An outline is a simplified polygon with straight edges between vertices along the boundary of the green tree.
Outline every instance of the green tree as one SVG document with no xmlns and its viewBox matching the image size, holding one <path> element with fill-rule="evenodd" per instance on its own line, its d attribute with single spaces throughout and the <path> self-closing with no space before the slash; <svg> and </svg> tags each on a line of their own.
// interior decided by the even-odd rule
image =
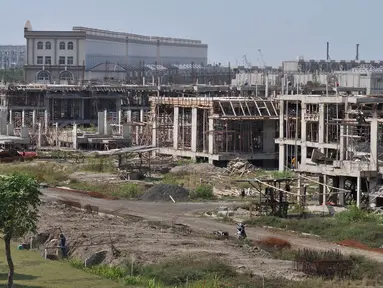
<svg viewBox="0 0 383 288">
<path fill-rule="evenodd" d="M 5 250 L 7 262 L 9 267 L 8 280 L 8 287 L 13 288 L 14 270 L 14 264 L 11 255 L 11 240 L 14 239 L 25 236 L 28 232 L 35 232 L 38 218 L 38 208 L 40 204 L 40 197 L 41 193 L 38 188 L 39 188 L 37 181 L 33 178 L 25 174 L 15 173 L 15 174 L 0 177 L 0 234 L 1 232 L 5 243 Z"/>
</svg>

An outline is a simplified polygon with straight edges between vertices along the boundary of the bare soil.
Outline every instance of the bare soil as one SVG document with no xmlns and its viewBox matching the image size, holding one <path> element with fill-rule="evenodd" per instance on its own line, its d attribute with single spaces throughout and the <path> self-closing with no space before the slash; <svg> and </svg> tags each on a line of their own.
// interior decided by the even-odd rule
<svg viewBox="0 0 383 288">
<path fill-rule="evenodd" d="M 149 264 L 190 254 L 196 257 L 218 257 L 240 270 L 267 277 L 284 277 L 290 279 L 296 279 L 302 276 L 293 270 L 292 262 L 272 259 L 268 253 L 256 247 L 249 246 L 234 239 L 224 240 L 216 239 L 213 234 L 193 230 L 188 225 L 174 224 L 147 220 L 141 217 L 127 215 L 120 217 L 103 214 L 92 214 L 61 204 L 55 200 L 46 199 L 41 207 L 38 232 L 43 232 L 51 234 L 48 242 L 52 243 L 51 239 L 58 239 L 59 226 L 66 237 L 71 256 L 83 260 L 97 252 L 108 251 L 103 263 L 117 265 L 130 264 L 133 258 L 134 263 Z M 113 257 L 111 243 L 117 248 L 119 255 Z"/>
</svg>

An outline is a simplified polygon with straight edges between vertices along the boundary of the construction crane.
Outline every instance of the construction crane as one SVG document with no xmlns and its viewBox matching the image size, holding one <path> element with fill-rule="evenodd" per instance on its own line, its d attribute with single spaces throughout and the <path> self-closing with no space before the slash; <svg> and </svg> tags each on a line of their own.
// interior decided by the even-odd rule
<svg viewBox="0 0 383 288">
<path fill-rule="evenodd" d="M 250 67 L 252 67 L 250 62 L 248 60 L 246 55 L 243 55 L 244 60 L 245 68 L 250 69 L 252 68 Z"/>
<path fill-rule="evenodd" d="M 263 69 L 266 70 L 266 64 L 263 57 L 262 51 L 263 50 L 259 49 L 258 50 L 260 57 L 259 59 L 261 63 Z M 266 71 L 265 71 L 266 73 L 268 72 Z"/>
<path fill-rule="evenodd" d="M 266 68 L 266 64 L 263 57 L 262 50 L 260 49 L 258 49 L 259 55 L 260 55 L 259 60 L 263 70 L 265 85 L 265 96 L 267 99 L 268 95 L 268 72 Z"/>
<path fill-rule="evenodd" d="M 245 69 L 249 70 L 247 72 L 249 73 L 248 76 L 251 76 L 251 68 L 252 68 L 251 64 L 248 60 L 246 55 L 243 55 L 244 63 L 244 65 Z M 243 86 L 245 86 L 249 85 L 248 79 L 246 78 L 243 84 Z"/>
</svg>

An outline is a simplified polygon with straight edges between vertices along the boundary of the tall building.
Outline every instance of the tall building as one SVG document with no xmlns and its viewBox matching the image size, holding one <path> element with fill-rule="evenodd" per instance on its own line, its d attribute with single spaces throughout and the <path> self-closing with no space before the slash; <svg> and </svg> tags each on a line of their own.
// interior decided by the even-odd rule
<svg viewBox="0 0 383 288">
<path fill-rule="evenodd" d="M 22 68 L 24 64 L 24 54 L 26 47 L 23 45 L 0 45 L 0 69 L 18 68 Z"/>
<path fill-rule="evenodd" d="M 24 36 L 26 40 L 25 75 L 27 82 L 45 82 L 79 81 L 86 79 L 87 71 L 102 63 L 109 63 L 121 65 L 129 65 L 142 63 L 163 65 L 174 64 L 191 64 L 206 65 L 208 46 L 200 41 L 175 38 L 156 37 L 81 27 L 73 27 L 72 31 L 34 31 L 28 20 L 24 29 Z"/>
</svg>

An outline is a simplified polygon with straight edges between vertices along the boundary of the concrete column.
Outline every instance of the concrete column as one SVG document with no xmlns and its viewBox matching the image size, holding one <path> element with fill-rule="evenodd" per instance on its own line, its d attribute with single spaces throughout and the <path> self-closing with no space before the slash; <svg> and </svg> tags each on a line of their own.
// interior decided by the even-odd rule
<svg viewBox="0 0 383 288">
<path fill-rule="evenodd" d="M 178 148 L 178 141 L 179 123 L 179 107 L 176 107 L 175 105 L 174 109 L 173 118 L 174 116 L 173 123 L 173 149 L 177 150 Z"/>
<path fill-rule="evenodd" d="M 141 144 L 139 142 L 140 131 L 140 127 L 139 126 L 135 126 L 135 137 L 136 145 L 137 145 Z"/>
<path fill-rule="evenodd" d="M 10 122 L 7 126 L 7 135 L 10 136 L 14 136 L 14 125 L 11 123 Z"/>
<path fill-rule="evenodd" d="M 33 112 L 32 121 L 32 132 L 35 132 L 36 128 L 36 111 L 34 108 Z"/>
<path fill-rule="evenodd" d="M 319 200 L 318 198 L 319 202 L 319 205 L 322 205 L 324 201 L 322 200 L 324 199 L 323 195 L 324 187 L 323 182 L 324 184 L 324 178 L 322 174 L 320 177 L 319 175 Z"/>
<path fill-rule="evenodd" d="M 152 145 L 153 147 L 157 147 L 157 118 L 155 112 L 153 114 L 152 122 L 153 120 L 152 127 Z M 156 154 L 156 153 L 154 150 L 152 154 L 154 157 Z"/>
<path fill-rule="evenodd" d="M 122 123 L 121 125 L 122 119 L 122 112 L 123 111 L 119 110 L 117 112 L 118 131 L 119 135 L 121 135 L 122 131 Z"/>
<path fill-rule="evenodd" d="M 339 190 L 338 193 L 338 205 L 343 206 L 345 205 L 345 191 L 341 190 Z M 337 188 L 344 189 L 345 185 L 345 177 L 341 176 L 339 178 L 339 187 Z"/>
<path fill-rule="evenodd" d="M 55 142 L 57 147 L 61 146 L 59 144 L 58 129 L 58 124 L 56 121 L 55 126 L 55 135 L 56 133 L 55 138 Z"/>
<path fill-rule="evenodd" d="M 72 137 L 72 141 L 73 149 L 77 150 L 78 148 L 77 133 L 77 124 L 74 124 L 73 126 Z"/>
<path fill-rule="evenodd" d="M 125 138 L 130 138 L 131 136 L 131 126 L 127 125 L 122 125 L 122 137 Z"/>
<path fill-rule="evenodd" d="M 41 148 L 42 144 L 42 126 L 40 121 L 38 124 L 38 131 L 37 146 L 39 148 Z"/>
<path fill-rule="evenodd" d="M 144 121 L 144 109 L 141 109 L 140 112 L 140 122 L 143 123 Z M 145 127 L 141 126 L 140 127 L 140 133 L 143 133 L 143 128 Z"/>
<path fill-rule="evenodd" d="M 323 206 L 326 206 L 327 198 L 327 194 L 328 190 L 326 185 L 328 184 L 328 179 L 327 175 L 323 175 L 323 184 L 325 185 L 322 185 L 323 189 Z"/>
<path fill-rule="evenodd" d="M 344 133 L 345 131 L 345 127 L 344 125 L 340 125 L 340 133 L 339 152 L 340 152 L 339 156 L 339 160 L 341 161 L 345 160 L 345 152 L 346 150 Z"/>
<path fill-rule="evenodd" d="M 9 111 L 9 124 L 12 124 L 13 122 L 13 111 L 11 108 Z"/>
<path fill-rule="evenodd" d="M 0 119 L 1 123 L 1 132 L 0 130 L 1 135 L 7 135 L 7 111 L 1 111 L 0 113 L 1 121 Z"/>
<path fill-rule="evenodd" d="M 130 109 L 127 111 L 126 112 L 127 116 L 126 114 L 127 118 L 127 123 L 131 122 L 132 116 L 132 112 Z"/>
<path fill-rule="evenodd" d="M 284 132 L 285 128 L 284 123 L 284 119 L 285 109 L 284 104 L 285 104 L 283 100 L 280 100 L 279 103 L 279 141 L 283 141 L 284 139 Z M 284 143 L 280 143 L 279 146 L 279 171 L 284 171 L 285 165 L 284 160 L 285 162 L 285 147 Z"/>
<path fill-rule="evenodd" d="M 22 127 L 25 127 L 25 111 L 23 108 L 22 113 Z"/>
<path fill-rule="evenodd" d="M 104 135 L 107 135 L 108 133 L 108 115 L 107 110 L 104 110 L 104 124 L 103 122 L 104 130 Z"/>
<path fill-rule="evenodd" d="M 21 130 L 21 137 L 24 138 L 24 139 L 29 137 L 29 134 L 28 127 L 22 127 Z"/>
<path fill-rule="evenodd" d="M 307 124 L 305 120 L 306 114 L 306 110 L 307 108 L 305 103 L 302 103 L 301 106 L 301 139 L 302 143 L 301 148 L 301 158 L 300 165 L 304 165 L 306 164 L 307 150 Z"/>
<path fill-rule="evenodd" d="M 325 143 L 325 121 L 324 108 L 324 104 L 319 104 L 319 136 L 319 144 L 321 144 Z M 320 150 L 323 154 L 324 152 L 324 148 L 320 148 Z"/>
<path fill-rule="evenodd" d="M 301 203 L 302 186 L 302 182 L 301 173 L 298 173 L 297 189 L 297 202 L 299 206 Z"/>
<path fill-rule="evenodd" d="M 377 140 L 378 132 L 378 124 L 377 119 L 378 118 L 374 117 L 371 122 L 370 144 L 370 164 L 371 168 L 370 169 L 374 171 L 378 171 L 378 138 Z"/>
<path fill-rule="evenodd" d="M 193 152 L 197 152 L 197 116 L 197 108 L 192 108 L 192 117 L 191 134 L 191 151 Z"/>
<path fill-rule="evenodd" d="M 104 112 L 98 112 L 98 134 L 100 135 L 104 135 L 104 120 L 105 122 L 104 118 L 105 116 Z"/>
<path fill-rule="evenodd" d="M 44 113 L 44 119 L 45 125 L 44 130 L 45 128 L 45 132 L 47 135 L 49 122 L 48 110 L 45 110 Z"/>
<path fill-rule="evenodd" d="M 279 171 L 284 171 L 285 169 L 285 145 L 283 144 L 279 144 Z"/>
<path fill-rule="evenodd" d="M 357 207 L 360 207 L 361 203 L 361 178 L 359 175 L 357 178 L 357 188 L 356 186 L 357 190 Z"/>
<path fill-rule="evenodd" d="M 214 154 L 214 119 L 210 119 L 209 117 L 208 122 L 208 127 L 209 131 L 208 136 L 208 153 L 212 155 Z"/>
</svg>

